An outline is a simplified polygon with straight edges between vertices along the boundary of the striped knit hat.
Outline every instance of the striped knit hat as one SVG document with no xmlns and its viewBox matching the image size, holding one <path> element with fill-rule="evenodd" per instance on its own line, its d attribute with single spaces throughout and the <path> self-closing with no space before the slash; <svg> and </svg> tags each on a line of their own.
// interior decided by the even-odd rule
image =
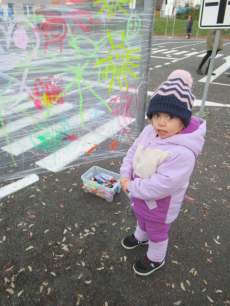
<svg viewBox="0 0 230 306">
<path fill-rule="evenodd" d="M 195 98 L 192 89 L 191 91 L 193 81 L 192 77 L 190 73 L 184 70 L 175 70 L 169 75 L 168 80 L 161 84 L 150 99 L 149 106 L 147 112 L 147 117 L 151 120 L 153 113 L 160 112 L 169 114 L 176 117 L 180 118 L 186 128 L 189 125 L 192 113 L 192 106 L 194 102 Z"/>
</svg>

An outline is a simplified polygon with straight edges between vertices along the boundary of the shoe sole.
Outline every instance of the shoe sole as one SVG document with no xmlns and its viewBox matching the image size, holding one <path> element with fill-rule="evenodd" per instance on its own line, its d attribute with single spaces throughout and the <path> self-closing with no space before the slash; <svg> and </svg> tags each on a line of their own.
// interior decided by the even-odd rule
<svg viewBox="0 0 230 306">
<path fill-rule="evenodd" d="M 123 240 L 125 239 L 121 240 L 121 242 L 122 246 L 126 249 L 130 249 L 128 250 L 132 249 L 136 248 L 136 247 L 148 244 L 148 242 L 147 242 L 140 244 L 137 245 L 132 247 L 128 247 L 123 244 Z"/>
<path fill-rule="evenodd" d="M 160 266 L 151 271 L 147 273 L 143 273 L 139 272 L 135 269 L 135 264 L 133 265 L 133 269 L 136 274 L 143 276 L 147 276 L 154 272 L 160 268 L 164 266 L 165 262 L 165 259 Z"/>
</svg>

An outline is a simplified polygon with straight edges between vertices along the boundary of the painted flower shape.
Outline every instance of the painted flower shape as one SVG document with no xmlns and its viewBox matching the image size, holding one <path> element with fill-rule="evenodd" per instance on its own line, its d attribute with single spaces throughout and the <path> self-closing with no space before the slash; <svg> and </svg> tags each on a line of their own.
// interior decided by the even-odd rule
<svg viewBox="0 0 230 306">
<path fill-rule="evenodd" d="M 55 105 L 56 104 L 63 104 L 64 102 L 64 95 L 62 92 L 62 78 L 60 77 L 56 78 L 56 81 L 54 77 L 55 76 L 49 76 L 44 82 L 40 79 L 38 77 L 35 81 L 34 86 L 34 90 L 33 92 L 29 94 L 29 96 L 34 102 L 34 104 L 35 108 L 39 109 L 43 109 L 44 107 L 49 108 Z M 60 83 L 60 85 L 57 84 Z"/>
</svg>

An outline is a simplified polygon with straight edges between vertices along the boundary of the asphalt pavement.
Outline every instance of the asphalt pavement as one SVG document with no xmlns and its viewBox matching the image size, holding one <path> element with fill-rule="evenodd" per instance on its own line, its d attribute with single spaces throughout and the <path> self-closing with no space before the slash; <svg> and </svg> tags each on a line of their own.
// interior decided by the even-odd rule
<svg viewBox="0 0 230 306">
<path fill-rule="evenodd" d="M 220 106 L 206 106 L 203 116 L 207 121 L 207 131 L 205 144 L 202 152 L 198 157 L 179 216 L 172 225 L 169 234 L 169 245 L 164 267 L 147 277 L 141 277 L 134 274 L 132 267 L 133 263 L 146 254 L 147 246 L 128 251 L 121 246 L 121 239 L 135 230 L 136 220 L 131 210 L 128 198 L 123 191 L 115 194 L 112 203 L 82 190 L 81 175 L 94 165 L 118 173 L 123 158 L 112 158 L 92 163 L 87 163 L 66 169 L 57 173 L 47 172 L 39 175 L 39 181 L 5 198 L 0 201 L 0 304 L 5 306 L 18 305 L 50 305 L 54 306 L 91 305 L 115 306 L 120 305 L 162 306 L 177 305 L 185 306 L 230 305 L 230 248 L 229 227 L 230 205 L 230 184 L 229 180 L 230 162 L 229 142 L 230 136 L 230 108 L 229 91 L 230 79 L 228 75 L 230 69 L 225 69 L 230 50 L 230 41 L 225 41 L 223 55 L 217 58 L 214 65 L 216 72 L 221 66 L 224 71 L 210 83 L 207 101 L 218 103 Z M 185 69 L 191 72 L 194 79 L 194 92 L 198 100 L 202 98 L 205 82 L 200 82 L 203 76 L 198 76 L 195 71 L 201 59 L 200 55 L 205 48 L 205 39 L 191 39 L 186 41 L 181 38 L 169 39 L 154 37 L 153 48 L 163 48 L 167 50 L 152 54 L 150 72 L 149 95 L 162 83 L 174 69 Z M 163 53 L 179 47 L 178 51 L 198 52 L 188 57 L 175 55 L 170 57 Z M 193 107 L 193 114 L 199 113 L 200 106 Z M 12 182 L 2 182 L 2 186 Z"/>
</svg>

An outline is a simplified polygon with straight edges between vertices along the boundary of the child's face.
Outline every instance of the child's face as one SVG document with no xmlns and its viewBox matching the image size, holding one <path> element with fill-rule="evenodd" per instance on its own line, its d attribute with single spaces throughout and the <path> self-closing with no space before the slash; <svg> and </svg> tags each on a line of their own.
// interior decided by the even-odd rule
<svg viewBox="0 0 230 306">
<path fill-rule="evenodd" d="M 154 113 L 152 117 L 151 122 L 156 132 L 159 136 L 160 138 L 165 139 L 169 137 L 173 136 L 180 133 L 184 127 L 182 121 L 178 118 L 165 113 Z"/>
</svg>

